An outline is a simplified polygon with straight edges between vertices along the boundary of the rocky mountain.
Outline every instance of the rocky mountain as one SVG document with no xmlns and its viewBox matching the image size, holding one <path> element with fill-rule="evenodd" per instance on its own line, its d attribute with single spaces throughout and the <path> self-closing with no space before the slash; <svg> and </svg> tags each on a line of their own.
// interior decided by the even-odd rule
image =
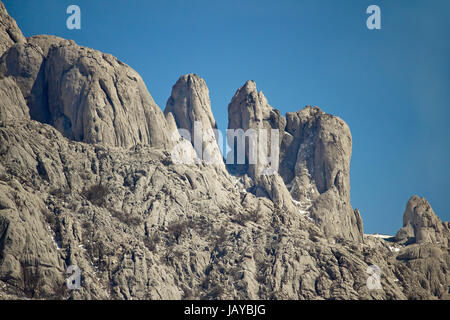
<svg viewBox="0 0 450 320">
<path fill-rule="evenodd" d="M 16 43 L 25 42 L 26 41 L 21 31 L 18 27 L 14 19 L 10 17 L 3 3 L 0 1 L 0 56 L 11 46 Z"/>
<path fill-rule="evenodd" d="M 128 66 L 111 56 L 53 36 L 23 37 L 15 22 L 0 3 L 0 196 L 0 299 L 449 299 L 449 223 L 441 221 L 425 199 L 414 196 L 409 200 L 404 213 L 403 226 L 394 238 L 364 235 L 361 215 L 350 204 L 350 163 L 352 140 L 349 128 L 343 120 L 311 106 L 283 116 L 268 101 L 252 80 L 236 91 L 228 107 L 230 129 L 276 129 L 279 133 L 278 140 L 268 140 L 264 156 L 271 155 L 271 146 L 279 145 L 279 154 L 274 159 L 279 169 L 266 175 L 267 163 L 248 164 L 248 148 L 244 151 L 245 164 L 225 164 L 213 131 L 216 127 L 206 82 L 195 74 L 184 75 L 175 83 L 163 114 L 153 100 L 139 75 Z M 65 283 L 68 266 L 77 266 L 81 273 L 81 287 L 70 291 Z M 193 134 L 196 121 L 204 127 L 199 145 L 179 134 L 178 128 Z M 216 157 L 213 163 L 207 161 L 210 156 Z"/>
</svg>

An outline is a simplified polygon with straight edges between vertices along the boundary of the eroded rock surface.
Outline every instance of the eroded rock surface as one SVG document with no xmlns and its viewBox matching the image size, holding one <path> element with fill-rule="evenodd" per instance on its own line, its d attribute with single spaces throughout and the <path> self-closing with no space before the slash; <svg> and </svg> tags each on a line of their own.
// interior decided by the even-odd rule
<svg viewBox="0 0 450 320">
<path fill-rule="evenodd" d="M 167 146 L 170 140 L 167 134 L 167 127 L 163 113 L 153 100 L 140 76 L 132 69 L 112 56 L 98 51 L 76 45 L 74 42 L 51 36 L 36 36 L 28 39 L 28 42 L 15 44 L 5 53 L 0 61 L 0 77 L 10 77 L 15 80 L 28 104 L 32 119 L 51 124 L 67 137 L 73 140 L 127 148 L 138 143 L 159 147 Z"/>
<path fill-rule="evenodd" d="M 436 243 L 441 244 L 446 247 L 448 247 L 448 241 L 450 232 L 448 223 L 442 222 L 434 212 L 430 204 L 425 198 L 421 198 L 415 195 L 409 199 L 408 203 L 407 203 L 403 218 L 403 226 L 396 235 L 397 241 L 406 241 L 416 243 Z"/>
<path fill-rule="evenodd" d="M 5 7 L 1 1 L 0 4 L 0 56 L 10 47 L 15 43 L 24 42 L 26 41 L 21 31 L 18 27 L 16 21 L 11 17 L 9 15 Z"/>
<path fill-rule="evenodd" d="M 286 121 L 279 111 L 271 107 L 268 102 L 262 91 L 258 91 L 254 81 L 248 80 L 242 87 L 237 90 L 228 107 L 228 129 L 236 130 L 236 137 L 240 129 L 247 135 L 244 152 L 244 156 L 245 163 L 240 163 L 237 153 L 240 152 L 236 141 L 233 136 L 228 143 L 233 147 L 234 153 L 230 152 L 229 156 L 234 160 L 227 162 L 231 171 L 240 174 L 247 174 L 252 178 L 257 178 L 262 174 L 264 170 L 272 167 L 272 163 L 278 169 L 279 153 L 279 144 L 283 136 Z M 280 141 L 276 141 L 276 149 L 271 149 L 271 128 L 276 130 Z M 250 154 L 252 149 L 254 157 Z M 251 146 L 252 143 L 257 146 Z"/>
<path fill-rule="evenodd" d="M 195 74 L 190 74 L 179 77 L 180 78 L 173 87 L 171 95 L 168 100 L 164 112 L 166 117 L 171 113 L 178 129 L 186 129 L 190 137 L 186 137 L 192 144 L 199 158 L 211 164 L 224 168 L 224 164 L 221 149 L 218 145 L 216 135 L 219 132 L 213 130 L 217 128 L 216 122 L 212 113 L 209 91 L 204 80 Z"/>
</svg>

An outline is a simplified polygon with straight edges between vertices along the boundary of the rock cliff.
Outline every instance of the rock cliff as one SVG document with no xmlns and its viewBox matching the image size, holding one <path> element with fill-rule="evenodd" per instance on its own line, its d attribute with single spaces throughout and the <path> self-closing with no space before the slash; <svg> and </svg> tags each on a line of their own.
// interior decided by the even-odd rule
<svg viewBox="0 0 450 320">
<path fill-rule="evenodd" d="M 160 147 L 168 146 L 170 140 L 167 134 L 167 127 L 163 113 L 153 100 L 140 76 L 132 69 L 112 56 L 98 51 L 76 45 L 74 42 L 51 36 L 30 37 L 26 42 L 17 43 L 7 50 L 0 60 L 0 78 L 13 78 L 27 101 L 31 118 L 38 121 L 51 124 L 70 139 L 90 143 L 102 143 L 106 145 L 121 147 L 129 147 L 139 143 Z"/>
<path fill-rule="evenodd" d="M 221 149 L 217 141 L 219 139 L 216 122 L 212 113 L 209 91 L 204 80 L 197 75 L 193 74 L 189 74 L 181 77 L 172 88 L 172 93 L 168 100 L 164 111 L 165 115 L 172 114 L 178 129 L 185 129 L 189 134 L 189 140 L 197 153 L 197 157 L 211 164 L 224 168 L 224 163 Z"/>
</svg>

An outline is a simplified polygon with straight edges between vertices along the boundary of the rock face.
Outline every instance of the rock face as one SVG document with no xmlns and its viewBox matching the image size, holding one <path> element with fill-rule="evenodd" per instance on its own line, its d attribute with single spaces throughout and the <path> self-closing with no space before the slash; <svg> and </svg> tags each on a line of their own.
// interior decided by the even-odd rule
<svg viewBox="0 0 450 320">
<path fill-rule="evenodd" d="M 350 165 L 352 146 L 352 139 L 350 131 L 346 123 L 340 118 L 323 112 L 317 107 L 308 107 L 296 112 L 286 113 L 287 121 L 286 130 L 288 134 L 284 136 L 281 147 L 280 173 L 291 186 L 291 195 L 295 200 L 311 204 L 310 210 L 312 218 L 321 226 L 327 236 L 339 236 L 361 242 L 363 233 L 362 226 L 362 220 L 358 211 L 353 210 L 350 203 Z"/>
<path fill-rule="evenodd" d="M 214 131 L 217 127 L 215 120 L 212 113 L 209 91 L 204 80 L 195 74 L 189 74 L 181 77 L 179 79 L 173 87 L 171 95 L 167 102 L 166 107 L 164 111 L 165 115 L 172 114 L 178 129 L 185 129 L 190 135 L 190 140 L 199 158 L 217 166 L 224 167 L 223 157 L 218 144 Z"/>
<path fill-rule="evenodd" d="M 73 140 L 127 148 L 139 143 L 160 147 L 168 145 L 167 127 L 163 114 L 152 98 L 139 75 L 132 69 L 112 56 L 90 49 L 78 46 L 73 42 L 50 36 L 31 37 L 27 43 L 16 44 L 5 53 L 0 62 L 0 77 L 12 77 L 18 85 L 29 106 L 32 119 L 51 124 L 67 137 Z"/>
<path fill-rule="evenodd" d="M 343 120 L 335 116 L 323 112 L 317 107 L 307 107 L 297 112 L 287 113 L 287 123 L 286 130 L 294 139 L 285 139 L 282 148 L 286 150 L 285 155 L 281 161 L 281 171 L 285 180 L 290 182 L 293 177 L 303 180 L 302 177 L 307 175 L 309 179 L 314 182 L 315 188 L 321 195 L 335 185 L 341 194 L 350 195 L 350 180 L 349 176 L 352 147 L 352 140 L 349 128 Z M 293 181 L 293 183 L 301 183 L 301 181 Z"/>
<path fill-rule="evenodd" d="M 25 119 L 25 120 L 30 119 L 29 110 L 24 99 L 20 90 L 16 84 L 15 81 L 9 78 L 0 79 L 0 125 L 8 121 L 12 120 Z"/>
<path fill-rule="evenodd" d="M 30 116 L 34 119 L 41 122 L 50 123 L 51 119 L 48 109 L 48 101 L 45 77 L 45 69 L 43 64 L 45 59 L 43 51 L 40 47 L 32 43 L 25 42 L 16 44 L 7 50 L 0 60 L 0 77 L 10 77 L 16 82 L 22 93 L 28 105 Z"/>
<path fill-rule="evenodd" d="M 243 130 L 243 132 L 248 134 L 249 140 L 246 140 L 244 153 L 245 157 L 245 163 L 243 164 L 238 162 L 237 152 L 239 152 L 236 142 L 233 137 L 229 138 L 229 144 L 233 147 L 234 153 L 230 152 L 231 162 L 227 158 L 227 162 L 232 164 L 228 166 L 230 170 L 239 174 L 243 174 L 247 173 L 251 178 L 256 178 L 260 176 L 263 171 L 271 166 L 273 160 L 276 162 L 275 167 L 278 168 L 279 154 L 279 144 L 283 135 L 286 121 L 279 111 L 271 107 L 263 93 L 257 90 L 255 82 L 250 80 L 237 90 L 228 107 L 228 129 L 237 130 Z M 276 129 L 279 141 L 276 142 L 277 147 L 272 151 L 271 144 L 272 138 L 270 129 Z M 250 148 L 254 150 L 255 160 L 251 162 Z M 258 147 L 251 148 L 252 141 Z M 272 161 L 263 162 L 270 156 Z M 252 134 L 255 133 L 253 140 L 251 140 Z M 267 139 L 265 144 L 262 139 Z"/>
<path fill-rule="evenodd" d="M 250 81 L 239 90 L 230 104 L 231 128 L 275 128 L 280 130 L 280 171 L 258 176 L 258 164 L 244 170 L 242 176 L 235 176 L 203 161 L 195 163 L 196 153 L 191 142 L 181 138 L 176 124 L 190 130 L 195 119 L 214 129 L 206 85 L 195 75 L 183 76 L 174 87 L 165 117 L 154 103 L 138 75 L 127 66 L 112 57 L 56 37 L 35 36 L 22 43 L 4 42 L 9 48 L 0 61 L 0 299 L 364 299 L 449 299 L 449 278 L 448 223 L 441 223 L 426 200 L 413 197 L 408 203 L 404 218 L 404 226 L 395 239 L 385 240 L 365 235 L 361 242 L 362 222 L 358 210 L 352 211 L 349 201 L 349 162 L 351 150 L 351 134 L 343 121 L 312 107 L 287 115 L 287 123 Z M 68 290 L 65 284 L 68 266 L 77 266 L 81 272 L 81 289 Z M 367 269 L 374 265 L 381 270 L 380 289 L 369 288 Z M 216 146 L 211 139 L 203 139 L 202 144 Z"/>
<path fill-rule="evenodd" d="M 409 241 L 413 243 L 436 243 L 441 244 L 445 247 L 448 247 L 448 241 L 450 234 L 448 223 L 444 223 L 437 217 L 428 201 L 424 198 L 420 198 L 416 196 L 411 197 L 407 203 L 403 218 L 403 226 L 396 235 L 397 240 L 402 241 Z"/>
<path fill-rule="evenodd" d="M 10 47 L 15 43 L 24 42 L 26 41 L 21 31 L 18 27 L 14 19 L 10 17 L 4 5 L 0 1 L 0 56 Z"/>
<path fill-rule="evenodd" d="M 275 129 L 279 132 L 277 146 L 280 150 L 276 160 L 279 165 L 279 173 L 289 187 L 293 199 L 300 202 L 304 210 L 308 209 L 312 217 L 321 227 L 327 236 L 338 236 L 361 242 L 363 233 L 362 226 L 362 220 L 358 211 L 353 210 L 350 203 L 350 164 L 352 144 L 352 140 L 349 128 L 342 119 L 323 112 L 318 107 L 307 107 L 297 112 L 287 113 L 287 122 L 279 111 L 271 107 L 262 92 L 258 92 L 254 81 L 248 81 L 245 85 L 238 90 L 229 105 L 229 128 L 246 130 Z M 258 161 L 255 165 L 249 164 L 249 143 L 246 143 L 245 155 L 246 165 L 231 165 L 231 170 L 240 174 L 246 173 L 255 180 L 255 184 L 259 185 L 260 174 L 266 167 Z M 270 154 L 270 146 L 262 154 L 258 147 L 258 159 L 267 158 Z M 267 183 L 261 183 L 261 187 L 270 193 Z M 234 151 L 238 150 L 235 143 Z M 268 146 L 272 140 L 268 139 Z"/>
</svg>

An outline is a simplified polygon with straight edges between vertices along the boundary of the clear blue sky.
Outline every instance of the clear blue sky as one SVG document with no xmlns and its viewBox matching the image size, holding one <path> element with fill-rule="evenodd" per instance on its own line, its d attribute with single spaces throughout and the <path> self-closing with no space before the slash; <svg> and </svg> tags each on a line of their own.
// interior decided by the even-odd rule
<svg viewBox="0 0 450 320">
<path fill-rule="evenodd" d="M 227 106 L 236 90 L 249 79 L 255 80 L 259 89 L 263 91 L 272 106 L 284 113 L 297 110 L 306 105 L 317 105 L 327 112 L 341 117 L 348 123 L 353 135 L 353 152 L 351 168 L 352 206 L 361 210 L 366 233 L 382 233 L 393 234 L 401 227 L 406 201 L 414 194 L 427 198 L 441 219 L 450 221 L 450 130 L 450 0 L 389 0 L 354 0 L 264 1 L 260 0 L 120 1 L 105 0 L 87 1 L 44 0 L 38 1 L 4 0 L 5 5 L 25 35 L 51 34 L 75 40 L 78 44 L 94 48 L 114 55 L 138 71 L 145 81 L 151 94 L 160 107 L 164 108 L 172 87 L 181 74 L 196 73 L 205 79 L 210 90 L 213 111 L 220 129 L 227 127 Z M 81 7 L 82 30 L 66 30 L 66 7 L 74 3 Z M 366 8 L 372 4 L 380 5 L 382 29 L 373 31 L 366 29 Z"/>
</svg>

